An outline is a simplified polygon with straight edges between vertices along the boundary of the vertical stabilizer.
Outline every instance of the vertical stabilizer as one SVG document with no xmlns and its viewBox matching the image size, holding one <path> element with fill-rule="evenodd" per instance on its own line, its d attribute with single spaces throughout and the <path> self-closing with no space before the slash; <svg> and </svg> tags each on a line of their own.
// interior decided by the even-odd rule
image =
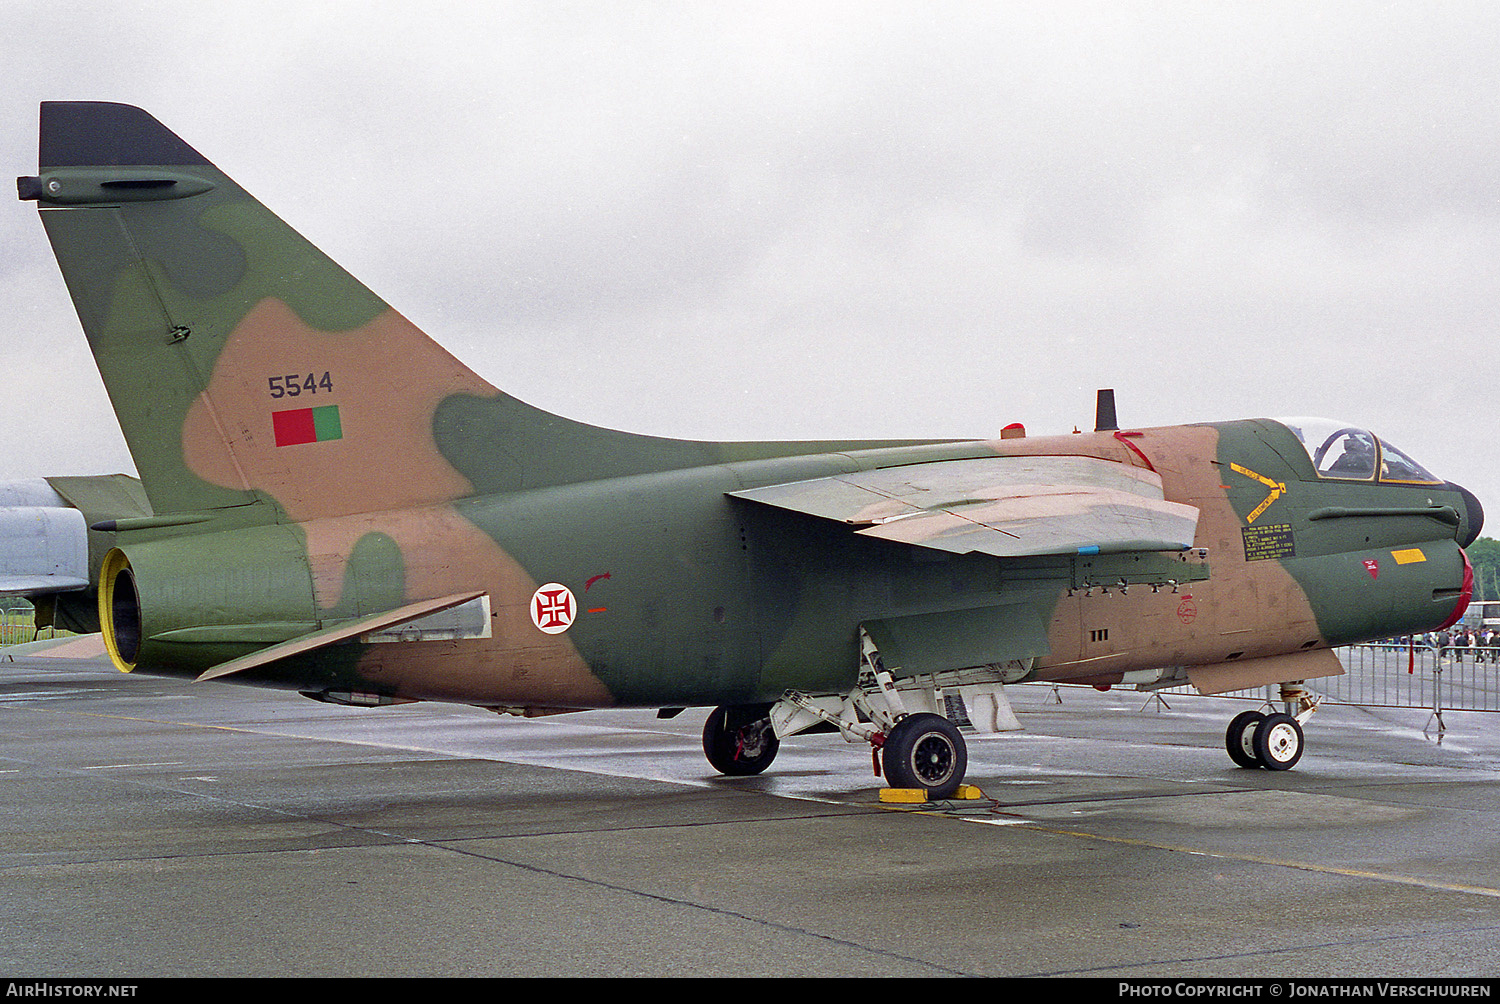
<svg viewBox="0 0 1500 1004">
<path fill-rule="evenodd" d="M 141 109 L 110 103 L 56 102 L 42 104 L 39 177 L 18 179 L 20 196 L 35 201 L 153 508 L 158 513 L 211 509 L 263 500 L 275 503 L 294 519 L 453 499 L 472 490 L 469 481 L 442 460 L 433 441 L 432 417 L 440 402 L 458 394 L 492 399 L 496 392 L 248 194 L 191 147 Z"/>
<path fill-rule="evenodd" d="M 184 141 L 138 107 L 98 102 L 49 102 L 41 105 L 40 175 L 17 179 L 19 198 L 36 203 L 154 512 L 162 515 L 262 503 L 270 518 L 299 520 L 443 502 L 477 492 L 492 493 L 730 461 L 902 443 L 704 443 L 643 436 L 585 425 L 531 407 L 491 387 L 262 205 Z"/>
</svg>

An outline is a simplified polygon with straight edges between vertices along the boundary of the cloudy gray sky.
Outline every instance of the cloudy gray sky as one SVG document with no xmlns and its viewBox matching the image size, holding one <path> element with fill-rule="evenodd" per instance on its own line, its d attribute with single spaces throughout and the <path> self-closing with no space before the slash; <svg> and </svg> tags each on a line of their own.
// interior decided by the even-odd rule
<svg viewBox="0 0 1500 1004">
<path fill-rule="evenodd" d="M 0 142 L 12 174 L 35 174 L 37 103 L 46 99 L 112 100 L 142 105 L 498 387 L 571 418 L 653 434 L 715 439 L 990 435 L 1017 420 L 1034 435 L 1091 427 L 1094 388 L 1115 386 L 1125 426 L 1283 415 L 1324 415 L 1375 428 L 1439 474 L 1468 484 L 1500 519 L 1491 387 L 1500 299 L 1500 8 L 1492 3 L 612 3 L 8 2 L 0 50 Z M 0 478 L 133 470 L 33 207 L 13 200 L 0 215 Z"/>
</svg>

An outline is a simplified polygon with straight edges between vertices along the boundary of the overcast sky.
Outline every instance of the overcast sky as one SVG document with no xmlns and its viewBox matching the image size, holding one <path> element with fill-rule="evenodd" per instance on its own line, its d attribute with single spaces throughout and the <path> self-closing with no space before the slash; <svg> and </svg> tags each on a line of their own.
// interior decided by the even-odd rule
<svg viewBox="0 0 1500 1004">
<path fill-rule="evenodd" d="M 1094 388 L 1115 386 L 1125 427 L 1264 416 L 1322 415 L 1373 428 L 1439 474 L 1470 486 L 1500 521 L 1493 393 L 1500 277 L 1500 5 L 1489 3 L 610 3 L 8 2 L 0 47 L 0 146 L 13 175 L 36 173 L 37 104 L 45 99 L 114 100 L 143 106 L 491 382 L 531 403 L 584 421 L 653 434 L 713 439 L 987 436 L 1018 420 L 1035 436 L 1092 427 Z M 33 207 L 13 200 L 0 214 L 0 479 L 133 469 Z"/>
</svg>

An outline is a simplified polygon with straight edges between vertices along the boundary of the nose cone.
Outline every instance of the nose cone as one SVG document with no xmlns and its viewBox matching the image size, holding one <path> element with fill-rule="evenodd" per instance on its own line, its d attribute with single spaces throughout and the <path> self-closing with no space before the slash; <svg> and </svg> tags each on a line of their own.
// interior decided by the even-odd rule
<svg viewBox="0 0 1500 1004">
<path fill-rule="evenodd" d="M 1467 547 L 1480 535 L 1484 521 L 1483 509 L 1475 495 L 1463 487 L 1453 483 L 1447 486 L 1461 494 L 1465 504 L 1465 510 L 1456 533 L 1456 539 L 1461 546 Z"/>
</svg>

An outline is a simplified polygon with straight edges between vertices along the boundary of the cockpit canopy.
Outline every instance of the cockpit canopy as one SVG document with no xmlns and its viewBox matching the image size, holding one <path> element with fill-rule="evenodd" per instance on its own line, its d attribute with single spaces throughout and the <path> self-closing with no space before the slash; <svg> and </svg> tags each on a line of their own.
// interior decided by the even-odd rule
<svg viewBox="0 0 1500 1004">
<path fill-rule="evenodd" d="M 1287 418 L 1278 420 L 1293 432 L 1301 442 L 1319 476 L 1332 479 L 1369 481 L 1377 479 L 1382 482 L 1414 484 L 1443 484 L 1442 480 L 1434 476 L 1404 453 L 1367 430 L 1329 419 L 1315 418 Z"/>
</svg>

